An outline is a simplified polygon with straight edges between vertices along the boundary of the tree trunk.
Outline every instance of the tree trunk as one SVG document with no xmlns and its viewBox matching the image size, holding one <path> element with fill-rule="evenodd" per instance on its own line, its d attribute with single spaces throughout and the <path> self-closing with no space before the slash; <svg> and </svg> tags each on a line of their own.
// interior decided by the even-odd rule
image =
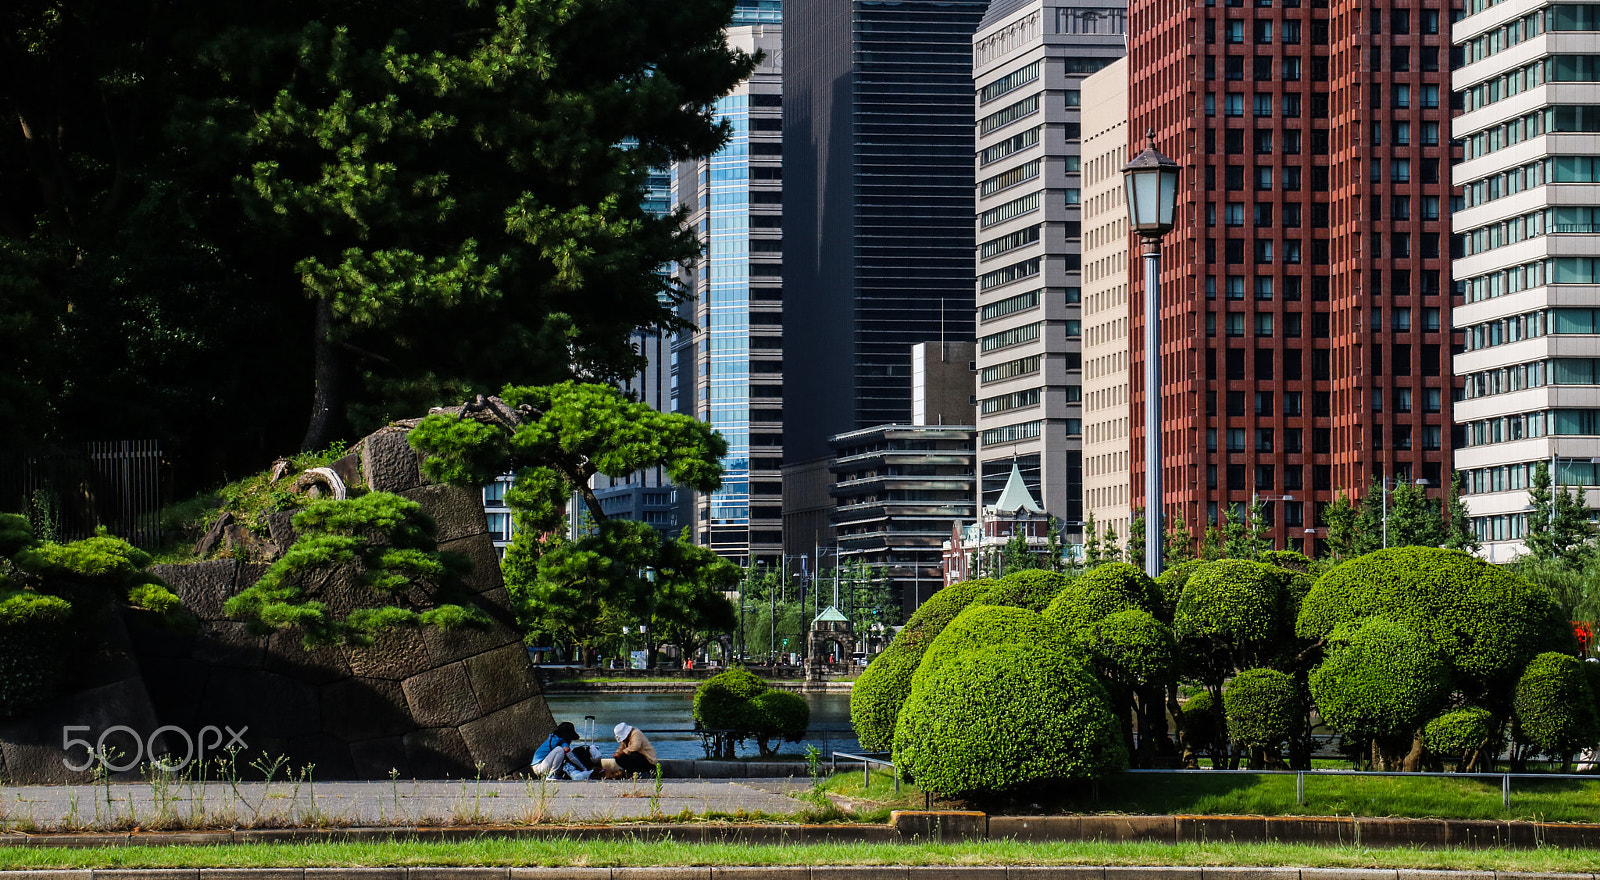
<svg viewBox="0 0 1600 880">
<path fill-rule="evenodd" d="M 324 449 L 334 436 L 336 412 L 342 407 L 338 386 L 340 367 L 339 350 L 331 338 L 333 319 L 331 305 L 327 298 L 319 298 L 316 303 L 316 313 L 314 333 L 314 390 L 312 410 L 307 430 L 300 446 L 302 453 Z"/>
<path fill-rule="evenodd" d="M 1420 771 L 1425 752 L 1423 741 L 1423 730 L 1419 727 L 1414 734 L 1411 748 L 1403 758 L 1401 769 L 1406 772 L 1416 772 Z"/>
</svg>

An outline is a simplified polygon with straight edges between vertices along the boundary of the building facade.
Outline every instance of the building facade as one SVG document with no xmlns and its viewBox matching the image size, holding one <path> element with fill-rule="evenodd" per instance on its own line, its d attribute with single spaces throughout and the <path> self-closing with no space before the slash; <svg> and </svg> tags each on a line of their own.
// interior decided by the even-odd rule
<svg viewBox="0 0 1600 880">
<path fill-rule="evenodd" d="M 1436 495 L 1452 454 L 1451 306 L 1449 235 L 1453 149 L 1450 139 L 1450 6 L 1384 0 L 1359 4 L 1346 0 L 1222 0 L 1182 4 L 1137 0 L 1130 5 L 1130 132 L 1138 149 L 1151 129 L 1155 145 L 1181 164 L 1176 228 L 1163 239 L 1161 337 L 1165 515 L 1182 514 L 1194 535 L 1226 505 L 1240 511 L 1261 498 L 1274 546 L 1316 548 L 1317 511 L 1340 490 L 1363 497 L 1376 480 L 1424 479 Z M 1131 357 L 1132 483 L 1143 482 L 1143 346 Z M 1143 297 L 1133 297 L 1131 338 L 1143 337 Z M 1130 288 L 1142 291 L 1143 271 L 1135 260 Z"/>
<path fill-rule="evenodd" d="M 729 143 L 708 159 L 681 163 L 673 175 L 673 195 L 706 246 L 705 256 L 682 276 L 693 296 L 683 312 L 697 329 L 679 336 L 673 348 L 668 376 L 671 408 L 710 423 L 729 441 L 721 489 L 694 497 L 691 517 L 695 542 L 739 563 L 777 565 L 782 554 L 783 379 L 782 90 L 783 31 L 777 2 L 741 2 L 728 31 L 728 44 L 764 57 L 753 76 L 717 102 L 717 117 L 730 125 Z"/>
<path fill-rule="evenodd" d="M 1130 328 L 1129 289 L 1130 232 L 1122 169 L 1129 159 L 1127 62 L 1124 58 L 1083 81 L 1082 136 L 1082 311 L 1084 491 L 1085 506 L 1101 534 L 1113 529 L 1120 544 L 1130 536 L 1132 508 L 1129 471 Z"/>
<path fill-rule="evenodd" d="M 1081 124 L 1082 80 L 1124 55 L 1125 9 L 1109 0 L 995 0 L 974 37 L 976 223 L 977 389 L 981 505 L 993 504 L 1003 491 L 1014 464 L 1049 514 L 1068 524 L 1069 533 L 1080 533 L 1083 516 L 1083 395 L 1081 293 Z"/>
<path fill-rule="evenodd" d="M 1538 462 L 1546 463 L 1558 484 L 1580 488 L 1592 508 L 1600 496 L 1600 349 L 1600 159 L 1600 5 L 1511 0 L 1492 4 L 1475 0 L 1451 31 L 1459 61 L 1453 80 L 1464 110 L 1454 121 L 1453 137 L 1464 143 L 1465 156 L 1454 172 L 1463 189 L 1463 206 L 1453 217 L 1458 250 L 1453 270 L 1465 295 L 1454 311 L 1465 342 L 1454 364 L 1465 385 L 1455 413 L 1463 438 L 1454 460 L 1465 481 L 1466 503 L 1485 557 L 1503 563 L 1524 551 L 1529 481 Z"/>
</svg>

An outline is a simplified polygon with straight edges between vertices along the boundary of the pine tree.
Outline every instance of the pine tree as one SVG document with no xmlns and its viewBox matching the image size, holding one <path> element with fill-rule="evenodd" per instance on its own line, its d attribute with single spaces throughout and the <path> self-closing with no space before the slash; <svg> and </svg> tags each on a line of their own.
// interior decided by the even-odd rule
<svg viewBox="0 0 1600 880">
<path fill-rule="evenodd" d="M 1170 519 L 1165 537 L 1163 551 L 1165 567 L 1172 568 L 1184 562 L 1194 559 L 1193 539 L 1188 530 L 1187 524 L 1181 514 L 1175 512 Z"/>
<path fill-rule="evenodd" d="M 1224 505 L 1221 519 L 1220 530 L 1223 540 L 1223 558 L 1236 559 L 1253 559 L 1257 555 L 1253 550 L 1250 536 L 1246 528 L 1246 520 L 1242 517 L 1236 517 L 1231 503 Z"/>
<path fill-rule="evenodd" d="M 1247 538 L 1245 548 L 1248 555 L 1240 558 L 1255 559 L 1273 548 L 1265 515 L 1265 502 L 1258 496 L 1254 496 L 1249 509 Z"/>
<path fill-rule="evenodd" d="M 1336 494 L 1334 500 L 1323 509 L 1323 524 L 1328 531 L 1323 545 L 1324 555 L 1337 561 L 1341 561 L 1359 555 L 1357 551 L 1359 541 L 1357 530 L 1358 511 L 1342 488 Z"/>
<path fill-rule="evenodd" d="M 1539 559 L 1573 562 L 1586 550 L 1593 533 L 1583 501 L 1573 492 L 1562 486 L 1553 487 L 1548 467 L 1542 460 L 1535 467 L 1534 474 L 1530 482 L 1529 497 L 1532 509 L 1527 515 L 1528 524 L 1525 542 L 1530 554 Z"/>
<path fill-rule="evenodd" d="M 1100 559 L 1102 564 L 1122 561 L 1122 551 L 1118 535 L 1113 525 L 1108 523 L 1104 531 Z"/>
<path fill-rule="evenodd" d="M 1384 548 L 1384 517 L 1385 493 L 1379 480 L 1373 480 L 1366 494 L 1358 503 L 1355 524 L 1352 556 L 1359 556 Z"/>
<path fill-rule="evenodd" d="M 1097 532 L 1097 526 L 1092 511 L 1085 525 L 1084 562 L 1085 568 L 1090 569 L 1094 568 L 1101 564 L 1101 540 Z"/>
<path fill-rule="evenodd" d="M 1141 569 L 1145 568 L 1145 521 L 1142 509 L 1136 511 L 1130 525 L 1130 532 L 1127 544 L 1127 561 Z"/>
<path fill-rule="evenodd" d="M 1401 481 L 1391 493 L 1390 506 L 1389 547 L 1414 546 L 1439 547 L 1445 542 L 1445 530 L 1441 510 L 1437 500 L 1428 497 L 1425 487 L 1407 480 Z"/>
<path fill-rule="evenodd" d="M 1447 502 L 1447 516 L 1444 547 L 1471 553 L 1477 552 L 1481 547 L 1472 525 L 1468 511 L 1462 497 L 1464 488 L 1462 474 L 1458 470 L 1453 474 Z"/>
</svg>

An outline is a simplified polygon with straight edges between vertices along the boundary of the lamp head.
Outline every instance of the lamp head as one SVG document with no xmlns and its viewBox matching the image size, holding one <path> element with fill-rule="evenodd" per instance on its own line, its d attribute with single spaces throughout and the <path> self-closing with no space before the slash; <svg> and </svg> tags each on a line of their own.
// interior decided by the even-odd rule
<svg viewBox="0 0 1600 880">
<path fill-rule="evenodd" d="M 1131 224 L 1134 231 L 1146 238 L 1157 238 L 1173 228 L 1180 166 L 1176 162 L 1154 148 L 1154 128 L 1147 130 L 1147 147 L 1123 168 Z"/>
</svg>

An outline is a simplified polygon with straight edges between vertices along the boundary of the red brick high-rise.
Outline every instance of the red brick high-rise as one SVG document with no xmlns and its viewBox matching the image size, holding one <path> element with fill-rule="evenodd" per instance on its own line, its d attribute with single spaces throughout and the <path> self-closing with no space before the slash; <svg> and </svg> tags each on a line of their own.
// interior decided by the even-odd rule
<svg viewBox="0 0 1600 880">
<path fill-rule="evenodd" d="M 1267 505 L 1276 547 L 1298 547 L 1338 488 L 1358 498 L 1377 477 L 1425 479 L 1436 496 L 1451 459 L 1451 284 L 1449 278 L 1451 7 L 1426 2 L 1323 0 L 1135 0 L 1130 5 L 1130 126 L 1136 153 L 1153 127 L 1156 146 L 1182 165 L 1177 227 L 1164 238 L 1161 308 L 1166 515 L 1181 514 L 1196 537 L 1225 502 L 1244 508 L 1257 495 L 1276 498 Z M 1142 300 L 1133 296 L 1132 481 L 1138 498 L 1143 482 Z M 1142 290 L 1142 268 L 1135 243 L 1132 290 Z"/>
</svg>

